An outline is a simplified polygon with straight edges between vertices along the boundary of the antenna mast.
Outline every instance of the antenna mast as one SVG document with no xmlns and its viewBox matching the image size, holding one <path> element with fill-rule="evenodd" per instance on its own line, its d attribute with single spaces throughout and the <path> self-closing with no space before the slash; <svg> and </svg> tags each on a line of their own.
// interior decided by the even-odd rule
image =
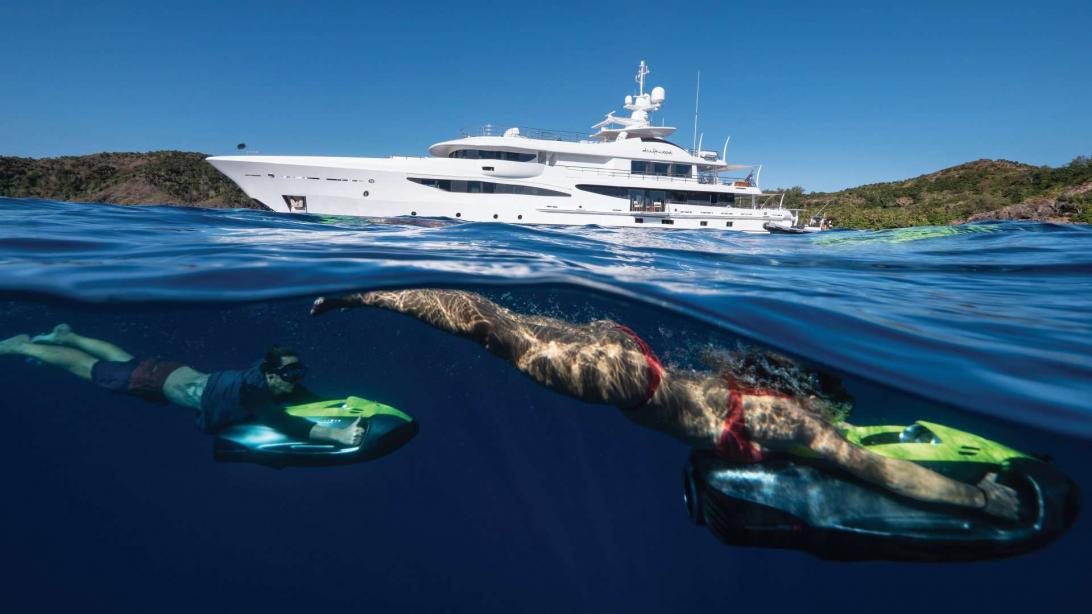
<svg viewBox="0 0 1092 614">
<path fill-rule="evenodd" d="M 639 84 L 639 95 L 643 96 L 644 94 L 643 87 L 644 89 L 644 77 L 651 72 L 647 67 L 647 65 L 643 59 L 640 63 L 639 71 L 636 79 Z"/>
<path fill-rule="evenodd" d="M 700 69 L 697 74 L 697 80 L 695 101 L 694 127 L 693 131 L 692 150 L 696 151 L 694 155 L 697 155 L 697 142 L 698 122 L 698 118 L 700 94 Z"/>
</svg>

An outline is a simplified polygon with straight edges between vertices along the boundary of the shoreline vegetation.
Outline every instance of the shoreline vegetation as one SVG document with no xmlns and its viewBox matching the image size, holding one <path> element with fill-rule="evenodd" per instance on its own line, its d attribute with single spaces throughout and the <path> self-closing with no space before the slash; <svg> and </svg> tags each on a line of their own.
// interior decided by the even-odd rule
<svg viewBox="0 0 1092 614">
<path fill-rule="evenodd" d="M 871 184 L 833 192 L 808 192 L 800 187 L 770 190 L 785 193 L 785 207 L 805 209 L 807 218 L 820 212 L 842 228 L 876 229 L 926 225 L 946 225 L 988 220 L 1029 220 L 1062 223 L 1092 223 L 1092 158 L 1080 155 L 1067 165 L 1058 167 L 1036 166 L 1004 160 L 977 160 L 906 180 Z M 162 151 L 143 153 L 109 153 L 41 159 L 0 156 L 0 196 L 120 204 L 160 204 L 224 208 L 265 209 L 204 160 L 207 154 L 194 152 Z"/>
</svg>

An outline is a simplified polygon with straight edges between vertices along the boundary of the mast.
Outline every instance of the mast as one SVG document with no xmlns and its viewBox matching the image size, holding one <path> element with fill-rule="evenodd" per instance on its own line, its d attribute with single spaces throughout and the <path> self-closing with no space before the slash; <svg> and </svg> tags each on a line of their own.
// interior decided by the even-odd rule
<svg viewBox="0 0 1092 614">
<path fill-rule="evenodd" d="M 693 131 L 692 148 L 693 152 L 697 152 L 698 117 L 699 110 L 700 90 L 700 69 L 697 74 L 697 81 L 695 99 L 694 127 Z M 697 156 L 697 153 L 693 154 Z"/>
<path fill-rule="evenodd" d="M 651 72 L 650 71 L 647 66 L 644 60 L 641 60 L 638 73 L 636 79 L 639 84 L 639 95 L 644 96 L 644 77 Z"/>
</svg>

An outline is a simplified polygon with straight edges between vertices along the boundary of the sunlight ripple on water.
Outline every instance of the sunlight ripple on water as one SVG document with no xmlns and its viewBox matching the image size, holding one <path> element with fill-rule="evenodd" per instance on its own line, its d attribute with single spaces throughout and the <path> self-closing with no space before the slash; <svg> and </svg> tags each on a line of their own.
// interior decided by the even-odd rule
<svg viewBox="0 0 1092 614">
<path fill-rule="evenodd" d="M 841 231 L 801 237 L 670 230 L 532 227 L 417 220 L 386 221 L 165 207 L 123 207 L 0 198 L 0 290 L 11 295 L 39 295 L 96 303 L 144 301 L 171 302 L 252 301 L 381 287 L 563 284 L 614 295 L 692 317 L 825 366 L 899 390 L 986 414 L 1088 437 L 1092 435 L 1092 324 L 1087 315 L 1092 302 L 1092 229 L 1086 226 L 1013 223 L 866 232 Z"/>
</svg>

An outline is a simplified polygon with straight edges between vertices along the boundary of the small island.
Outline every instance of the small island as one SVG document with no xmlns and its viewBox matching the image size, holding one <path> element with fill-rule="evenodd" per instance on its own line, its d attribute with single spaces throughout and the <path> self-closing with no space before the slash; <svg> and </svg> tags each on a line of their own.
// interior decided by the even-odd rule
<svg viewBox="0 0 1092 614">
<path fill-rule="evenodd" d="M 1080 155 L 1067 165 L 1056 167 L 1030 165 L 1004 160 L 978 160 L 910 179 L 865 185 L 834 192 L 808 192 L 802 187 L 769 190 L 786 192 L 785 207 L 805 209 L 808 216 L 820 214 L 834 221 L 836 227 L 870 229 L 931 225 L 945 225 L 988 220 L 1030 220 L 1060 223 L 1092 223 L 1092 158 Z M 232 182 L 205 161 L 207 154 L 195 152 L 159 151 L 143 153 L 109 153 L 51 158 L 0 157 L 0 196 L 120 204 L 158 204 L 225 208 L 265 208 L 247 196 Z"/>
</svg>

